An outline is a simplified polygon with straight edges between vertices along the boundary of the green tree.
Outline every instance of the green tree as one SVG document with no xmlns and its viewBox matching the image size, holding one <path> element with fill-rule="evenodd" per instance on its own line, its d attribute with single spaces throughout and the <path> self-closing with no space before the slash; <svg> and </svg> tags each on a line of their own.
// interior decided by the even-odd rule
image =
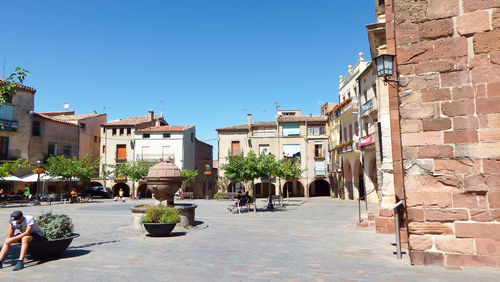
<svg viewBox="0 0 500 282">
<path fill-rule="evenodd" d="M 278 167 L 279 165 L 274 155 L 272 154 L 261 154 L 257 159 L 257 175 L 263 182 L 266 178 L 268 179 L 269 195 L 269 202 L 268 207 L 272 206 L 271 191 L 272 191 L 271 187 L 271 178 L 277 176 Z"/>
<path fill-rule="evenodd" d="M 185 186 L 186 188 L 187 183 L 195 178 L 199 173 L 197 170 L 189 169 L 183 169 L 181 172 L 182 176 L 186 177 L 185 178 L 181 186 L 182 187 L 182 191 L 184 191 L 186 190 Z"/>
<path fill-rule="evenodd" d="M 196 170 L 190 169 L 183 169 L 181 172 L 185 179 L 184 181 L 187 182 L 193 179 L 200 173 Z"/>
<path fill-rule="evenodd" d="M 63 155 L 56 156 L 52 156 L 47 159 L 46 164 L 42 166 L 46 170 L 46 174 L 53 177 L 60 177 L 68 181 L 75 177 L 77 173 L 77 169 L 76 158 L 67 158 Z"/>
<path fill-rule="evenodd" d="M 242 172 L 244 168 L 245 162 L 245 158 L 240 155 L 236 155 L 234 156 L 227 157 L 227 160 L 229 162 L 221 166 L 221 168 L 224 172 L 224 177 L 225 177 L 230 180 L 230 182 L 244 181 L 243 175 Z"/>
<path fill-rule="evenodd" d="M 0 177 L 6 177 L 10 175 L 14 172 L 18 170 L 26 169 L 31 167 L 30 166 L 28 160 L 23 160 L 25 159 L 18 158 L 16 161 L 3 163 L 0 167 Z"/>
<path fill-rule="evenodd" d="M 13 73 L 9 75 L 10 76 L 0 82 L 0 104 L 5 104 L 14 97 L 18 89 L 22 84 L 24 80 L 29 73 L 27 70 L 17 67 Z"/>
<path fill-rule="evenodd" d="M 252 182 L 251 183 L 251 194 L 255 196 L 254 185 L 255 179 L 259 177 L 258 167 L 258 158 L 256 154 L 252 151 L 250 151 L 246 158 L 244 160 L 243 167 L 241 172 L 241 176 L 244 181 Z M 256 204 L 254 204 L 254 212 L 256 212 Z"/>
<path fill-rule="evenodd" d="M 134 162 L 126 162 L 116 165 L 114 171 L 115 176 L 119 175 L 127 178 L 133 180 L 132 195 L 135 195 L 135 186 L 136 182 L 144 178 L 148 175 L 149 169 L 157 163 L 148 162 L 136 161 Z"/>
<path fill-rule="evenodd" d="M 75 176 L 85 183 L 89 183 L 91 178 L 97 176 L 98 174 L 99 163 L 99 159 L 93 159 L 92 153 L 88 153 L 79 160 L 77 160 L 74 158 L 71 160 L 77 163 L 74 166 L 76 170 Z"/>
<path fill-rule="evenodd" d="M 99 160 L 94 160 L 91 153 L 87 154 L 78 161 L 76 157 L 68 158 L 62 155 L 52 156 L 48 158 L 45 165 L 43 166 L 46 171 L 46 174 L 53 177 L 60 177 L 67 181 L 71 181 L 72 178 L 78 178 L 82 183 L 88 184 L 91 178 L 98 175 Z"/>
<path fill-rule="evenodd" d="M 46 170 L 46 174 L 53 177 L 60 177 L 67 181 L 71 181 L 72 178 L 77 177 L 78 171 L 76 159 L 75 157 L 71 158 L 67 158 L 63 155 L 59 155 L 57 156 L 52 156 L 47 159 L 46 164 L 42 166 Z"/>
<path fill-rule="evenodd" d="M 277 176 L 278 177 L 287 181 L 300 178 L 303 171 L 300 166 L 300 158 L 297 159 L 293 161 L 287 158 L 283 158 L 278 161 L 278 165 L 276 174 Z M 287 197 L 288 199 L 288 194 Z"/>
</svg>

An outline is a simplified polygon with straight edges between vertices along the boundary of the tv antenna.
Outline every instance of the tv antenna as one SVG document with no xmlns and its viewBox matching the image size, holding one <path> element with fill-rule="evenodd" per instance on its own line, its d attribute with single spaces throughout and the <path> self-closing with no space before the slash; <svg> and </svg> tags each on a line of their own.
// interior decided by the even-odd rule
<svg viewBox="0 0 500 282">
<path fill-rule="evenodd" d="M 160 101 L 162 110 L 161 108 L 161 117 L 165 116 L 164 115 L 165 110 L 164 103 L 164 99 L 161 99 Z"/>
<path fill-rule="evenodd" d="M 69 108 L 70 106 L 71 105 L 67 102 L 62 103 L 64 104 L 59 104 L 55 105 L 58 107 L 62 106 L 66 112 Z"/>
</svg>

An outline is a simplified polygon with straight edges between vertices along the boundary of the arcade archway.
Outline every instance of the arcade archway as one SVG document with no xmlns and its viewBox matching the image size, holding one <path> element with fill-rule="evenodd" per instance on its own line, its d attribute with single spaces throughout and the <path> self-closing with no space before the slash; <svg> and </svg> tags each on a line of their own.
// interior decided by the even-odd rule
<svg viewBox="0 0 500 282">
<path fill-rule="evenodd" d="M 113 195 L 114 196 L 118 196 L 119 194 L 120 189 L 123 189 L 124 193 L 123 195 L 126 197 L 129 197 L 130 195 L 130 187 L 125 183 L 118 183 L 114 185 L 112 189 Z"/>
<path fill-rule="evenodd" d="M 330 196 L 330 186 L 328 182 L 326 180 L 322 179 L 315 179 L 309 186 L 309 190 L 310 194 L 308 194 L 312 197 L 317 196 Z"/>
</svg>

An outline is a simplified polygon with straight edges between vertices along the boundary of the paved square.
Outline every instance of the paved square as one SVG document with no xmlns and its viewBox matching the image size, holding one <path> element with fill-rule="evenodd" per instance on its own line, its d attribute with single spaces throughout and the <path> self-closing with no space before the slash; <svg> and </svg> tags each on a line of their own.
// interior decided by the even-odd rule
<svg viewBox="0 0 500 282">
<path fill-rule="evenodd" d="M 281 210 L 269 212 L 229 214 L 227 208 L 231 201 L 183 200 L 197 204 L 196 217 L 199 224 L 193 229 L 176 228 L 172 236 L 164 238 L 147 237 L 143 231 L 131 228 L 130 206 L 153 202 L 149 200 L 129 201 L 122 203 L 105 200 L 93 203 L 77 204 L 61 204 L 21 207 L 0 208 L 0 240 L 4 241 L 9 213 L 20 208 L 25 214 L 37 215 L 44 211 L 67 214 L 72 217 L 76 232 L 82 236 L 74 240 L 61 259 L 40 263 L 26 258 L 26 269 L 13 273 L 11 264 L 17 258 L 19 247 L 13 247 L 4 263 L 4 268 L 0 270 L 0 279 L 7 281 L 71 281 L 158 281 L 162 280 L 183 281 L 237 281 L 248 280 L 271 281 L 347 281 L 351 280 L 366 281 L 494 281 L 498 279 L 499 272 L 488 269 L 476 269 L 450 270 L 438 267 L 410 266 L 407 255 L 399 262 L 394 254 L 394 235 L 376 235 L 373 231 L 356 229 L 353 224 L 357 217 L 357 202 L 336 200 L 328 198 L 294 198 Z M 262 198 L 258 204 L 264 209 L 265 204 Z"/>
</svg>

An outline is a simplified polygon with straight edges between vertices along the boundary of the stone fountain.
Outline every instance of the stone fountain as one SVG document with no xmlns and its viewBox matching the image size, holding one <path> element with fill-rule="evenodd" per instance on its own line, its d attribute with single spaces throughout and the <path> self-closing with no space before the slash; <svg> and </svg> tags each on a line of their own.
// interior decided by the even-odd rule
<svg viewBox="0 0 500 282">
<path fill-rule="evenodd" d="M 178 191 L 184 179 L 180 170 L 173 162 L 160 162 L 149 169 L 148 176 L 146 177 L 147 187 L 155 199 L 161 202 L 166 201 L 168 207 L 169 206 L 178 209 L 181 220 L 181 222 L 177 224 L 184 227 L 194 226 L 195 216 L 195 208 L 198 206 L 190 203 L 174 204 L 174 198 L 176 191 Z M 140 220 L 146 210 L 154 205 L 140 205 L 131 208 L 133 216 L 132 226 L 136 228 L 141 228 L 141 224 Z"/>
</svg>

